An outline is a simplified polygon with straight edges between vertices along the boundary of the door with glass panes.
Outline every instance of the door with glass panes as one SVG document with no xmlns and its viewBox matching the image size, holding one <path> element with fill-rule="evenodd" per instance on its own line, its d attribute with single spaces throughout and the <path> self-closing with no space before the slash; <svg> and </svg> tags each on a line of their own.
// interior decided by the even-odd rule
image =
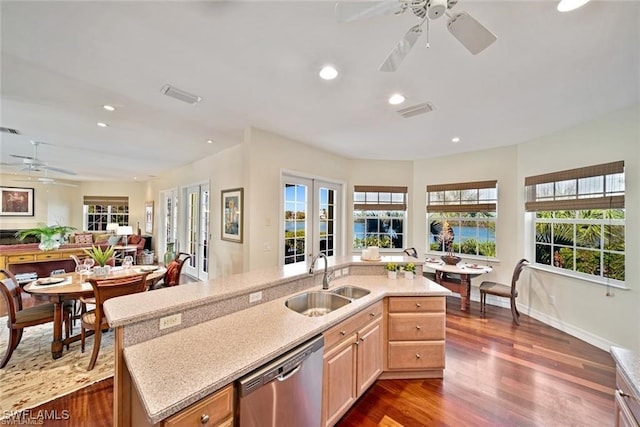
<svg viewBox="0 0 640 427">
<path fill-rule="evenodd" d="M 191 258 L 183 268 L 183 272 L 195 278 L 202 280 L 208 280 L 209 251 L 210 234 L 209 223 L 209 184 L 200 184 L 187 187 L 184 190 L 184 207 L 183 224 L 184 236 L 183 240 L 185 243 L 179 250 L 190 254 Z"/>
</svg>

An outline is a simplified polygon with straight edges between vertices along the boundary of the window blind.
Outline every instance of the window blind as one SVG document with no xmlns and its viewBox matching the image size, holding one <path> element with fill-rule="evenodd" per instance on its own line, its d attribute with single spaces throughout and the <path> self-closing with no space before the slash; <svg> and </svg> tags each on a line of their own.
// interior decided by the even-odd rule
<svg viewBox="0 0 640 427">
<path fill-rule="evenodd" d="M 97 205 L 120 206 L 128 206 L 128 196 L 84 196 L 83 201 L 83 205 Z"/>
<path fill-rule="evenodd" d="M 408 191 L 408 187 L 404 186 L 380 186 L 354 185 L 354 210 L 372 210 L 389 211 L 396 210 L 405 211 L 407 208 L 406 199 L 406 195 Z"/>
<path fill-rule="evenodd" d="M 426 190 L 428 194 L 426 212 L 495 212 L 497 203 L 497 180 L 488 180 L 486 181 L 467 182 L 444 184 L 427 185 Z"/>
<path fill-rule="evenodd" d="M 625 203 L 624 168 L 624 160 L 608 163 L 538 175 L 525 178 L 525 210 L 529 212 L 540 211 L 549 211 L 624 208 Z"/>
</svg>

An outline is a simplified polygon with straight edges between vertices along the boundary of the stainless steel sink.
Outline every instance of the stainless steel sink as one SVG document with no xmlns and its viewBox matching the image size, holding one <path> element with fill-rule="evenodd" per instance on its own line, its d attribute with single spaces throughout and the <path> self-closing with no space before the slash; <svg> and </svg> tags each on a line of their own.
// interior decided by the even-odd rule
<svg viewBox="0 0 640 427">
<path fill-rule="evenodd" d="M 369 290 L 354 286 L 346 285 L 335 289 L 331 291 L 332 293 L 343 296 L 350 299 L 358 299 L 370 294 Z"/>
<path fill-rule="evenodd" d="M 285 305 L 292 310 L 309 317 L 315 317 L 322 316 L 332 311 L 351 303 L 351 300 L 342 296 L 329 292 L 313 291 L 294 296 L 286 300 Z"/>
</svg>

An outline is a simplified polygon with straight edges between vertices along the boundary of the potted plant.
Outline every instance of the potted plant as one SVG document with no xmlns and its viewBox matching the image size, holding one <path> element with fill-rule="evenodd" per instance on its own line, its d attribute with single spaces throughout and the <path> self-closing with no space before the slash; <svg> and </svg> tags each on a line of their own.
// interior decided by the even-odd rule
<svg viewBox="0 0 640 427">
<path fill-rule="evenodd" d="M 441 259 L 448 265 L 455 265 L 460 262 L 462 258 L 453 254 L 453 248 L 454 234 L 452 228 L 446 220 L 442 224 L 442 228 L 438 235 L 438 242 L 441 244 L 442 250 L 446 252 L 446 254 L 441 256 Z"/>
<path fill-rule="evenodd" d="M 97 265 L 93 269 L 96 276 L 105 276 L 109 274 L 110 270 L 110 265 L 107 264 L 113 256 L 114 252 L 113 246 L 109 246 L 104 250 L 99 246 L 93 245 L 91 249 L 84 249 L 85 253 L 94 260 Z"/>
<path fill-rule="evenodd" d="M 387 271 L 389 280 L 390 279 L 396 279 L 397 275 L 398 266 L 396 263 L 390 262 L 386 264 L 385 268 Z"/>
<path fill-rule="evenodd" d="M 58 249 L 60 245 L 60 240 L 70 231 L 75 230 L 74 227 L 58 225 L 47 226 L 46 224 L 42 223 L 37 226 L 39 227 L 18 231 L 15 235 L 19 240 L 23 240 L 29 236 L 34 236 L 40 239 L 39 249 L 45 251 Z"/>
<path fill-rule="evenodd" d="M 415 268 L 416 268 L 414 263 L 409 263 L 404 266 L 405 278 L 408 279 L 413 279 L 415 274 Z"/>
</svg>

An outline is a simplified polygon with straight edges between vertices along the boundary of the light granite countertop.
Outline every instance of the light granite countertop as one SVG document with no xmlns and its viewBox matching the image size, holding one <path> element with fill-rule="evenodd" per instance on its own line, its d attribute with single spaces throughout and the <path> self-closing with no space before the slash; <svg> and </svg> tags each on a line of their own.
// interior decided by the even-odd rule
<svg viewBox="0 0 640 427">
<path fill-rule="evenodd" d="M 293 348 L 386 296 L 450 296 L 450 291 L 423 277 L 410 280 L 402 278 L 392 280 L 383 275 L 351 275 L 331 281 L 331 289 L 347 284 L 369 289 L 370 294 L 321 317 L 306 317 L 285 307 L 285 300 L 289 297 L 283 297 L 125 348 L 124 359 L 149 420 L 154 423 L 162 420 L 241 377 L 281 354 Z M 320 286 L 306 290 L 318 290 Z"/>
<path fill-rule="evenodd" d="M 610 352 L 614 360 L 628 381 L 636 396 L 640 396 L 640 354 L 628 349 L 612 346 Z"/>
</svg>

